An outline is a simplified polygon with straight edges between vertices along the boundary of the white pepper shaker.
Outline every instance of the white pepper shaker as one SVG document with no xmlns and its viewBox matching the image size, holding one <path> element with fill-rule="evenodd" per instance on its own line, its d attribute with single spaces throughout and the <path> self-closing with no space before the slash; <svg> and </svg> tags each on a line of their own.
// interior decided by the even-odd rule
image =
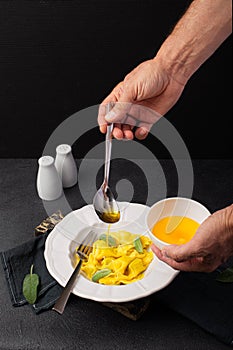
<svg viewBox="0 0 233 350">
<path fill-rule="evenodd" d="M 37 177 L 37 189 L 39 197 L 44 200 L 55 200 L 59 198 L 63 193 L 62 182 L 60 177 L 56 170 L 54 162 L 54 158 L 50 156 L 43 156 L 38 160 L 39 166 Z"/>
<path fill-rule="evenodd" d="M 66 188 L 74 186 L 77 182 L 77 169 L 76 165 L 72 152 L 71 146 L 67 144 L 62 144 L 58 146 L 57 145 L 56 150 L 55 166 L 57 170 L 57 171 L 61 178 L 63 187 Z"/>
</svg>

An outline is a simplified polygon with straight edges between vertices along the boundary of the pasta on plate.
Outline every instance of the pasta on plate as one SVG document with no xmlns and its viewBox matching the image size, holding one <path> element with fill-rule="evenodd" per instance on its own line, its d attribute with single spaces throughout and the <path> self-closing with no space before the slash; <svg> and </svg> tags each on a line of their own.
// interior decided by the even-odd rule
<svg viewBox="0 0 233 350">
<path fill-rule="evenodd" d="M 111 232 L 111 235 L 107 233 L 100 236 L 98 240 L 94 242 L 92 251 L 87 262 L 83 262 L 81 269 L 82 272 L 86 277 L 94 282 L 107 285 L 119 285 L 132 283 L 143 278 L 145 271 L 153 259 L 153 253 L 149 249 L 152 242 L 147 236 L 139 236 L 126 231 L 119 231 L 115 232 Z"/>
</svg>

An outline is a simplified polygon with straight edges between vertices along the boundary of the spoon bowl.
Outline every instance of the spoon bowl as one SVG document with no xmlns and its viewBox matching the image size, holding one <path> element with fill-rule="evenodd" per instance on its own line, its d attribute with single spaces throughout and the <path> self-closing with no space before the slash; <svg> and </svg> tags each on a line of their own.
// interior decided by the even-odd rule
<svg viewBox="0 0 233 350">
<path fill-rule="evenodd" d="M 120 217 L 120 213 L 118 205 L 114 198 L 113 194 L 109 187 L 104 185 L 106 184 L 102 184 L 102 185 L 96 193 L 93 200 L 94 209 L 98 216 L 101 220 L 107 223 L 114 223 L 119 221 Z"/>
</svg>

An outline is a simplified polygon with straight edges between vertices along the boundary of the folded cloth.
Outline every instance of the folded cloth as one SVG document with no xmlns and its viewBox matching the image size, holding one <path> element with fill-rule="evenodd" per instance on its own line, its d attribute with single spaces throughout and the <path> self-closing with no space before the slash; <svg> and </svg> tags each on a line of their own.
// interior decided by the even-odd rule
<svg viewBox="0 0 233 350">
<path fill-rule="evenodd" d="M 221 341 L 229 345 L 233 346 L 233 283 L 221 282 L 217 281 L 220 272 L 230 266 L 233 266 L 233 257 L 228 262 L 224 264 L 218 269 L 211 273 L 183 272 L 179 273 L 172 283 L 157 293 L 156 293 L 155 297 L 157 301 L 162 302 L 184 316 L 192 320 L 202 328 L 212 334 Z"/>
<path fill-rule="evenodd" d="M 39 276 L 38 296 L 35 304 L 32 305 L 32 306 L 36 314 L 44 310 L 50 309 L 61 294 L 62 288 L 53 278 L 49 273 L 47 269 L 44 257 L 44 244 L 49 232 L 41 236 L 34 238 L 23 244 L 5 252 L 1 252 L 1 258 L 10 295 L 13 306 L 21 306 L 27 303 L 22 290 L 23 281 L 26 274 L 29 274 L 31 265 L 33 264 L 33 272 L 38 274 Z"/>
</svg>

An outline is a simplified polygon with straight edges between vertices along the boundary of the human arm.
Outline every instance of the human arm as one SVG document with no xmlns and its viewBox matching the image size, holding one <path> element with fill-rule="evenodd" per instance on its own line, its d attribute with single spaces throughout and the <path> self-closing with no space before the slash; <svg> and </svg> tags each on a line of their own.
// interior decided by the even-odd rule
<svg viewBox="0 0 233 350">
<path fill-rule="evenodd" d="M 195 72 L 213 53 L 230 34 L 232 30 L 232 0 L 194 0 L 189 7 L 186 12 L 178 22 L 170 35 L 166 39 L 153 59 L 143 62 L 127 75 L 122 82 L 119 83 L 105 99 L 100 107 L 98 119 L 101 132 L 106 133 L 106 122 L 112 122 L 116 124 L 112 134 L 118 139 L 125 138 L 131 139 L 135 136 L 139 139 L 145 138 L 152 125 L 158 120 L 158 116 L 166 114 L 174 105 L 177 101 L 182 93 L 185 86 L 190 78 Z M 136 110 L 133 104 L 135 104 L 150 108 L 155 111 L 155 118 L 147 120 L 147 113 L 135 113 Z M 118 102 L 110 113 L 111 119 L 105 119 L 105 109 L 102 107 L 109 102 Z M 135 118 L 127 117 L 136 114 Z M 137 127 L 134 133 L 133 126 Z"/>
<path fill-rule="evenodd" d="M 210 272 L 214 270 L 222 263 L 226 261 L 229 257 L 233 255 L 233 203 L 232 205 L 218 211 L 208 217 L 199 227 L 195 235 L 188 243 L 181 245 L 170 245 L 165 247 L 161 250 L 153 244 L 152 249 L 158 258 L 177 270 L 188 271 L 195 271 Z"/>
</svg>

